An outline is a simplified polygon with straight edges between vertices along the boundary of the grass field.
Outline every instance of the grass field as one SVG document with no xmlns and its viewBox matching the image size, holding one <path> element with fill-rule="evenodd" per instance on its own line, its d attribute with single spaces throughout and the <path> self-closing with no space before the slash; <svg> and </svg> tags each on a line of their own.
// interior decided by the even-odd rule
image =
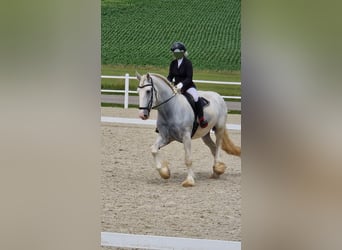
<svg viewBox="0 0 342 250">
<path fill-rule="evenodd" d="M 180 0 L 101 0 L 101 19 L 101 53 L 103 65 L 126 65 L 153 66 L 163 68 L 167 66 L 172 58 L 170 47 L 174 41 L 181 41 L 185 43 L 188 49 L 189 57 L 197 69 L 208 70 L 239 71 L 241 62 L 240 55 L 240 10 L 241 4 L 240 0 L 214 0 L 210 1 L 194 0 L 185 1 Z"/>
<path fill-rule="evenodd" d="M 101 47 L 102 75 L 110 75 L 123 76 L 127 73 L 134 77 L 137 70 L 141 75 L 149 72 L 167 75 L 169 63 L 173 59 L 170 49 L 170 45 L 177 40 L 185 43 L 194 67 L 194 80 L 207 80 L 241 82 L 240 71 L 240 10 L 241 4 L 240 0 L 214 0 L 210 1 L 192 0 L 187 1 L 173 0 L 101 0 Z M 226 96 L 241 96 L 241 87 L 232 85 L 220 85 L 196 83 L 199 90 L 211 90 Z M 124 90 L 124 80 L 110 79 L 102 79 L 100 88 Z M 136 90 L 139 81 L 130 80 L 130 90 Z"/>
<path fill-rule="evenodd" d="M 120 66 L 102 65 L 102 75 L 110 75 L 123 76 L 127 73 L 131 76 L 135 76 L 136 71 L 141 74 L 145 74 L 148 72 L 161 74 L 165 76 L 167 75 L 167 68 L 162 68 L 150 66 L 134 66 L 128 65 L 124 66 Z M 225 71 L 203 70 L 194 70 L 194 80 L 204 80 L 223 81 L 240 82 L 240 72 L 236 71 Z M 217 92 L 222 95 L 227 96 L 241 96 L 241 87 L 237 85 L 219 85 L 211 84 L 195 83 L 199 90 L 209 90 Z M 102 79 L 101 84 L 101 89 L 111 89 L 124 90 L 124 80 L 118 79 Z M 138 81 L 130 80 L 130 90 L 136 90 L 138 85 Z"/>
</svg>

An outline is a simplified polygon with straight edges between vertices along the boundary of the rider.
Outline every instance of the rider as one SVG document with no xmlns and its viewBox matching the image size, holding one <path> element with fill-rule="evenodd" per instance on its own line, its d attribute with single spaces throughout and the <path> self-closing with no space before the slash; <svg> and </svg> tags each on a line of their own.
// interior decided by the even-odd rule
<svg viewBox="0 0 342 250">
<path fill-rule="evenodd" d="M 169 71 L 167 78 L 170 82 L 173 82 L 176 87 L 183 93 L 186 92 L 190 94 L 193 98 L 195 102 L 195 107 L 199 117 L 199 123 L 202 128 L 207 127 L 208 123 L 204 117 L 203 112 L 202 102 L 200 101 L 198 93 L 195 85 L 192 79 L 193 75 L 193 71 L 192 62 L 186 57 L 187 53 L 185 45 L 181 42 L 176 42 L 172 44 L 171 49 L 175 58 L 170 64 Z"/>
</svg>

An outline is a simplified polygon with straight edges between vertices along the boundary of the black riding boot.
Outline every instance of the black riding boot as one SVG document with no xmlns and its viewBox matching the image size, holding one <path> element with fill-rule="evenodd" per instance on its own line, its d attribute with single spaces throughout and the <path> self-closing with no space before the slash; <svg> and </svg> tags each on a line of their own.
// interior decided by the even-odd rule
<svg viewBox="0 0 342 250">
<path fill-rule="evenodd" d="M 203 110 L 203 108 L 201 100 L 199 99 L 196 103 L 195 101 L 195 106 L 198 114 L 200 127 L 203 128 L 207 127 L 208 123 L 207 120 L 204 119 Z"/>
</svg>

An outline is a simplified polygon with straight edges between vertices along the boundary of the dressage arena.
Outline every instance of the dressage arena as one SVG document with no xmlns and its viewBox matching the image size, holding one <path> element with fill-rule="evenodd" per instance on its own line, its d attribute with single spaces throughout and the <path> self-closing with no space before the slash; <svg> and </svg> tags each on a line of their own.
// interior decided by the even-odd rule
<svg viewBox="0 0 342 250">
<path fill-rule="evenodd" d="M 156 139 L 155 126 L 149 125 L 101 122 L 101 206 L 102 210 L 101 219 L 101 231 L 131 234 L 164 236 L 231 241 L 241 241 L 241 159 L 221 151 L 222 159 L 227 166 L 226 172 L 218 179 L 209 179 L 212 169 L 213 158 L 207 146 L 199 139 L 192 141 L 192 147 L 193 169 L 195 173 L 195 187 L 185 188 L 181 186 L 182 181 L 186 178 L 187 172 L 184 162 L 184 152 L 182 143 L 174 142 L 161 149 L 161 157 L 170 163 L 171 178 L 167 180 L 162 179 L 154 167 L 150 147 Z M 138 109 L 107 108 L 101 107 L 101 116 L 129 118 L 138 118 Z M 229 135 L 235 144 L 241 147 L 241 130 L 229 130 Z M 228 124 L 241 124 L 240 115 L 228 115 Z M 156 111 L 153 110 L 150 119 L 156 119 Z M 101 249 L 114 249 L 105 246 Z"/>
</svg>

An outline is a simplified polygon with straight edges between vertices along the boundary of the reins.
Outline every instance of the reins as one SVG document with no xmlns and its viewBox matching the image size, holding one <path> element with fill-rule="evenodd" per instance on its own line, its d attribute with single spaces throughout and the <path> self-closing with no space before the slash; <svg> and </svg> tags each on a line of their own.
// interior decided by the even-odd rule
<svg viewBox="0 0 342 250">
<path fill-rule="evenodd" d="M 173 95 L 166 100 L 159 104 L 152 107 L 152 109 L 154 109 L 166 103 L 174 97 L 177 93 L 174 93 Z"/>
</svg>

